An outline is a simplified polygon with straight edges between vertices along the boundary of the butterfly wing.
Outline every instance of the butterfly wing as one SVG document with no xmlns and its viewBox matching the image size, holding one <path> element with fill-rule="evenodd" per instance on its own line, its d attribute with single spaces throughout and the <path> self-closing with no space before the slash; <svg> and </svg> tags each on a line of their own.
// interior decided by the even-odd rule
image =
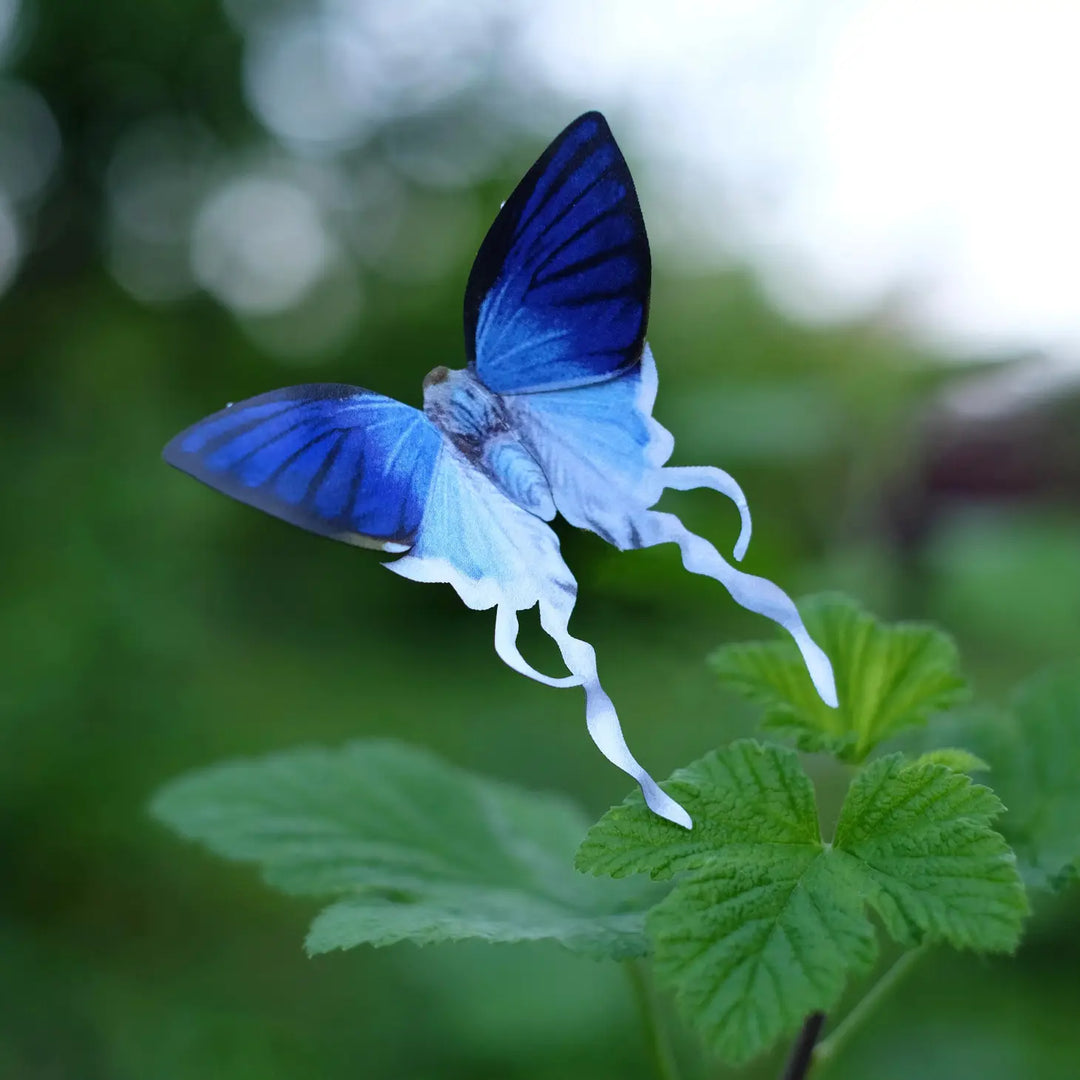
<svg viewBox="0 0 1080 1080">
<path fill-rule="evenodd" d="M 309 531 L 343 541 L 393 552 L 409 549 L 422 522 L 428 492 L 443 443 L 442 437 L 422 412 L 389 398 L 346 385 L 321 384 L 288 388 L 246 399 L 202 420 L 175 437 L 162 452 L 166 461 L 219 491 Z"/>
<path fill-rule="evenodd" d="M 663 467 L 673 448 L 672 436 L 651 415 L 657 386 L 655 367 L 649 348 L 645 347 L 639 367 L 602 383 L 555 392 L 508 396 L 505 400 L 516 430 L 550 482 L 553 501 L 559 513 L 575 526 L 592 530 L 620 549 L 636 549 L 664 543 L 677 543 L 687 570 L 717 579 L 742 607 L 776 621 L 792 634 L 822 699 L 835 708 L 837 698 L 831 663 L 809 635 L 792 600 L 772 582 L 740 571 L 729 564 L 709 542 L 689 532 L 676 516 L 651 510 L 666 487 L 683 491 L 706 486 L 729 496 L 739 508 L 743 526 L 734 553 L 741 560 L 750 537 L 751 521 L 745 497 L 735 480 L 721 469 L 710 467 Z"/>
<path fill-rule="evenodd" d="M 470 370 L 490 389 L 501 394 L 520 394 L 579 386 L 601 381 L 638 364 L 646 332 L 651 274 L 650 254 L 641 211 L 628 167 L 602 115 L 593 111 L 577 119 L 556 138 L 523 179 L 503 207 L 484 240 L 471 271 L 465 295 L 465 331 Z"/>
<path fill-rule="evenodd" d="M 496 606 L 495 647 L 498 655 L 513 669 L 551 686 L 582 686 L 585 692 L 587 727 L 596 745 L 607 758 L 639 782 L 649 806 L 660 815 L 688 828 L 692 824 L 686 811 L 665 794 L 632 755 L 625 742 L 615 708 L 600 683 L 593 647 L 569 633 L 568 623 L 576 600 L 576 582 L 560 556 L 558 537 L 543 520 L 510 500 L 483 474 L 450 449 L 439 457 L 429 492 L 425 516 L 409 553 L 389 565 L 390 570 L 416 581 L 450 583 L 469 607 L 480 609 Z M 541 625 L 556 643 L 571 675 L 553 679 L 536 671 L 522 658 L 516 643 L 518 627 L 517 611 L 535 605 L 539 608 Z"/>
<path fill-rule="evenodd" d="M 666 470 L 661 469 L 672 452 L 673 438 L 651 415 L 656 389 L 655 365 L 647 347 L 638 366 L 612 379 L 573 389 L 506 397 L 505 404 L 517 433 L 546 476 L 557 511 L 574 526 L 591 530 L 621 549 L 638 547 L 633 525 L 635 513 L 651 506 L 661 497 Z"/>
<path fill-rule="evenodd" d="M 438 459 L 426 501 L 426 512 L 409 554 L 389 565 L 397 573 L 415 580 L 450 583 L 469 607 L 483 610 L 502 603 L 515 610 L 531 607 L 552 590 L 576 594 L 574 579 L 560 557 L 558 537 L 544 521 L 511 501 L 485 475 L 449 449 Z"/>
</svg>

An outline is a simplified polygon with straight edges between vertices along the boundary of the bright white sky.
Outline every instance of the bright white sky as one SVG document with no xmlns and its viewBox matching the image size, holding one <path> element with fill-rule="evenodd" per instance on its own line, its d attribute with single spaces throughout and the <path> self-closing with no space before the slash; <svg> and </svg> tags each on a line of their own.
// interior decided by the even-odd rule
<svg viewBox="0 0 1080 1080">
<path fill-rule="evenodd" d="M 645 0 L 550 0 L 527 8 L 523 55 L 552 82 L 587 103 L 609 109 L 621 132 L 627 127 L 666 157 L 665 175 L 645 179 L 651 189 L 672 184 L 687 222 L 759 264 L 775 297 L 811 318 L 845 314 L 892 296 L 923 333 L 962 352 L 1040 346 L 1080 356 L 1080 128 L 1080 0 Z"/>
<path fill-rule="evenodd" d="M 531 118 L 539 144 L 571 117 L 564 98 L 607 112 L 646 196 L 649 227 L 659 261 L 675 254 L 712 261 L 735 255 L 755 264 L 776 300 L 807 319 L 826 319 L 870 311 L 887 301 L 889 313 L 960 356 L 1042 348 L 1080 374 L 1080 123 L 1080 0 L 467 0 L 312 0 L 311 8 L 282 9 L 259 0 L 223 0 L 231 17 L 248 32 L 244 82 L 255 112 L 287 146 L 294 137 L 360 143 L 384 116 L 434 108 L 494 64 L 506 92 L 491 104 Z M 304 247 L 286 230 L 280 242 L 308 259 L 285 267 L 296 279 L 255 282 L 269 294 L 235 293 L 236 268 L 267 261 L 261 248 L 238 247 L 227 257 L 194 251 L 196 277 L 229 304 L 248 311 L 292 301 L 338 264 L 313 197 L 297 180 L 277 176 L 245 192 L 276 199 L 314 239 Z M 20 165 L 0 174 L 0 291 L 20 252 L 15 204 L 30 199 L 27 177 L 47 180 L 59 145 L 45 104 L 29 89 L 0 82 L 0 160 Z M 197 220 L 227 220 L 234 232 L 247 220 L 210 192 Z M 467 182 L 469 162 L 453 162 L 454 144 L 437 147 L 435 157 Z M 18 3 L 0 0 L 0 56 Z M 371 178 L 352 179 L 350 189 L 369 196 Z M 196 240 L 223 236 L 217 226 L 195 230 Z M 39 157 L 12 154 L 15 145 L 32 148 Z M 417 247 L 396 235 L 394 250 Z"/>
</svg>

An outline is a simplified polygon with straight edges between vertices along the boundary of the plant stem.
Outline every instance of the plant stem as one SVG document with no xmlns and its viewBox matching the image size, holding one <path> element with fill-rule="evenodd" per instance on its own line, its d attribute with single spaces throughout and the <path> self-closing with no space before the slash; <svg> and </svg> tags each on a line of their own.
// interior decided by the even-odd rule
<svg viewBox="0 0 1080 1080">
<path fill-rule="evenodd" d="M 881 1002 L 927 951 L 927 945 L 905 952 L 895 961 L 827 1037 L 819 1043 L 813 1053 L 813 1061 L 823 1063 L 832 1059 L 846 1044 L 854 1033 L 876 1009 Z"/>
<path fill-rule="evenodd" d="M 659 1014 L 655 997 L 651 989 L 644 965 L 640 960 L 631 959 L 624 962 L 623 966 L 633 990 L 652 1051 L 660 1080 L 680 1080 L 680 1071 L 665 1027 Z"/>
<path fill-rule="evenodd" d="M 814 1049 L 825 1021 L 825 1012 L 818 1011 L 810 1014 L 806 1019 L 793 1047 L 784 1071 L 781 1080 L 804 1080 L 814 1058 Z"/>
</svg>

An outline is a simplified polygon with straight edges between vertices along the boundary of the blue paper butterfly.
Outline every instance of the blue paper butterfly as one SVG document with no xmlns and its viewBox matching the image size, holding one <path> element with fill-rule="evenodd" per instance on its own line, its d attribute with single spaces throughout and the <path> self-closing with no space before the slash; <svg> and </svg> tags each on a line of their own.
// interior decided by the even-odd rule
<svg viewBox="0 0 1080 1080">
<path fill-rule="evenodd" d="M 651 416 L 658 380 L 645 339 L 652 269 L 647 238 L 631 175 L 602 115 L 591 111 L 569 124 L 535 163 L 502 208 L 479 250 L 465 293 L 466 369 L 435 368 L 424 380 L 423 412 L 362 388 L 324 383 L 279 390 L 232 405 L 179 434 L 163 451 L 166 461 L 233 497 L 321 535 L 402 556 L 389 568 L 413 580 L 450 583 L 471 609 L 496 608 L 495 651 L 510 667 L 549 686 L 584 686 L 588 730 L 603 754 L 640 783 L 647 805 L 664 818 L 689 828 L 690 818 L 635 761 L 624 741 L 615 709 L 599 682 L 593 647 L 567 631 L 578 589 L 547 523 L 558 514 L 623 550 L 674 541 L 688 570 L 720 580 L 737 602 L 790 630 L 824 701 L 836 705 L 830 662 L 809 636 L 791 600 L 773 583 L 735 570 L 709 542 L 689 532 L 675 516 L 650 510 L 665 489 L 714 488 L 736 501 L 743 524 L 734 555 L 741 559 L 749 540 L 750 520 L 745 497 L 729 474 L 712 467 L 665 468 L 674 438 Z M 559 679 L 545 676 L 526 663 L 516 645 L 518 611 L 534 606 L 572 674 Z"/>
</svg>

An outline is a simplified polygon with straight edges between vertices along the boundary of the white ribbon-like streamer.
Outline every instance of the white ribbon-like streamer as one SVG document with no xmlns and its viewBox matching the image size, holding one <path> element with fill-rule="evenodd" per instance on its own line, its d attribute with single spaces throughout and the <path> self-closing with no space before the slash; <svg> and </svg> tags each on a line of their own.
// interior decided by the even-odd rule
<svg viewBox="0 0 1080 1080">
<path fill-rule="evenodd" d="M 717 467 L 705 466 L 688 466 L 684 467 L 667 467 L 660 470 L 664 488 L 685 491 L 701 488 L 711 488 L 729 497 L 736 505 L 740 513 L 741 530 L 733 551 L 736 562 L 743 559 L 751 537 L 752 527 L 750 512 L 745 496 L 739 484 L 725 471 Z"/>
<path fill-rule="evenodd" d="M 779 587 L 766 579 L 748 574 L 731 566 L 710 542 L 688 530 L 676 515 L 664 512 L 648 511 L 634 518 L 644 548 L 671 541 L 679 546 L 684 566 L 690 572 L 714 578 L 724 586 L 736 602 L 746 609 L 771 619 L 790 632 L 801 653 L 817 692 L 828 706 L 836 708 L 838 704 L 834 675 L 830 661 L 821 648 L 811 639 L 793 602 Z"/>
<path fill-rule="evenodd" d="M 553 677 L 547 676 L 532 667 L 522 656 L 516 644 L 516 640 L 519 629 L 517 610 L 504 602 L 496 606 L 495 636 L 494 643 L 497 654 L 510 668 L 544 685 L 559 688 L 583 685 L 582 676 L 573 674 L 565 677 Z"/>
<path fill-rule="evenodd" d="M 647 805 L 656 814 L 687 829 L 692 828 L 692 821 L 688 813 L 662 790 L 632 755 L 625 741 L 614 705 L 599 681 L 594 650 L 591 644 L 571 635 L 568 629 L 568 621 L 573 604 L 557 605 L 541 599 L 539 607 L 541 626 L 556 642 L 569 669 L 579 675 L 585 691 L 587 729 L 594 742 L 606 758 L 637 781 Z"/>
<path fill-rule="evenodd" d="M 693 823 L 686 810 L 663 791 L 632 755 L 626 743 L 614 705 L 599 681 L 594 646 L 573 636 L 567 628 L 577 595 L 555 586 L 538 600 L 541 625 L 556 643 L 571 675 L 554 679 L 536 670 L 523 659 L 516 643 L 519 626 L 516 610 L 509 604 L 499 604 L 496 611 L 495 651 L 511 668 L 543 684 L 558 687 L 581 685 L 585 690 L 587 729 L 603 756 L 638 782 L 647 805 L 656 814 L 689 830 Z M 833 708 L 838 704 L 831 661 L 809 635 L 793 601 L 776 584 L 732 567 L 709 541 L 689 531 L 675 514 L 640 510 L 631 518 L 640 548 L 670 542 L 677 544 L 687 571 L 717 579 L 740 606 L 771 619 L 790 632 L 803 657 L 812 680 L 823 701 Z M 735 552 L 737 559 L 745 552 L 751 529 L 749 512 L 739 485 L 720 469 L 706 468 L 664 469 L 666 486 L 682 490 L 706 486 L 729 495 L 741 510 L 742 528 Z"/>
</svg>

